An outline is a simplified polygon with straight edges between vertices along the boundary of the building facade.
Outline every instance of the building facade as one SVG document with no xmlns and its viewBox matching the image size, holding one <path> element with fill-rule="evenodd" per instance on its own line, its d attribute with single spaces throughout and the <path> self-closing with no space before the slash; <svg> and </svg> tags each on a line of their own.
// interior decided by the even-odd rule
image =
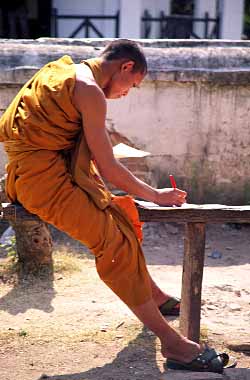
<svg viewBox="0 0 250 380">
<path fill-rule="evenodd" d="M 244 10 L 245 0 L 195 0 L 191 1 L 155 0 L 97 0 L 93 1 L 89 0 L 75 0 L 73 3 L 68 0 L 53 0 L 52 6 L 57 12 L 57 32 L 55 36 L 62 37 L 99 37 L 146 38 L 214 38 L 238 40 L 242 39 Z M 68 15 L 77 16 L 89 16 L 90 25 L 86 34 L 86 23 L 82 22 L 83 19 L 63 18 L 59 17 Z M 115 17 L 112 19 L 96 19 L 91 17 L 100 15 L 106 17 Z M 116 27 L 116 18 L 118 15 L 118 27 Z M 55 28 L 51 32 L 55 34 Z"/>
<path fill-rule="evenodd" d="M 224 39 L 239 40 L 243 37 L 244 9 L 250 7 L 249 0 L 137 0 L 14 0 L 0 3 L 0 38 L 26 38 L 54 37 L 89 38 L 113 38 L 117 37 L 130 38 L 202 39 Z"/>
</svg>

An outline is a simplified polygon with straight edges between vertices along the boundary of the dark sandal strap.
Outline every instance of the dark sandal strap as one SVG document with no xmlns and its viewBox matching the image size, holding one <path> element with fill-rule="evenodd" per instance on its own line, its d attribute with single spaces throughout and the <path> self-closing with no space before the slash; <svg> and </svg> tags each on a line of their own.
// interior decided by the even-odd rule
<svg viewBox="0 0 250 380">
<path fill-rule="evenodd" d="M 222 353 L 218 354 L 214 349 L 207 349 L 203 353 L 199 354 L 199 356 L 190 363 L 184 363 L 169 359 L 167 361 L 167 368 L 172 369 L 187 370 L 201 372 L 209 372 L 222 373 L 224 368 L 229 368 L 233 366 L 235 367 L 237 363 L 232 364 L 232 366 L 226 367 L 229 361 L 229 357 L 226 353 Z"/>
<path fill-rule="evenodd" d="M 166 315 L 174 309 L 179 309 L 178 305 L 180 304 L 180 299 L 175 297 L 171 297 L 164 303 L 159 307 L 160 312 L 164 315 L 165 313 Z"/>
<path fill-rule="evenodd" d="M 223 364 L 223 368 L 225 369 L 229 368 L 233 368 L 237 366 L 237 361 L 235 360 L 229 364 L 230 358 L 228 354 L 226 353 L 221 353 L 217 355 L 220 356 Z"/>
</svg>

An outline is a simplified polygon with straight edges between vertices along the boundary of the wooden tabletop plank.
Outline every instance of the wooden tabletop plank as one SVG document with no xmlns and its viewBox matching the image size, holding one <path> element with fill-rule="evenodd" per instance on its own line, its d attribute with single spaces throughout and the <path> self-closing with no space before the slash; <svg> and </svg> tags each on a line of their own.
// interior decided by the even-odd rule
<svg viewBox="0 0 250 380">
<path fill-rule="evenodd" d="M 229 222 L 240 223 L 250 223 L 250 206 L 233 206 L 214 204 L 194 205 L 196 204 L 187 204 L 181 207 L 163 207 L 155 205 L 150 202 L 136 201 L 136 205 L 138 210 L 141 221 L 148 222 L 169 222 L 186 223 L 190 222 L 197 223 L 225 223 Z"/>
<path fill-rule="evenodd" d="M 210 204 L 198 205 L 190 204 L 180 207 L 161 207 L 148 202 L 136 201 L 137 207 L 141 221 L 148 222 L 169 222 L 186 223 L 191 222 L 196 223 L 225 223 L 229 222 L 240 223 L 250 223 L 250 206 L 238 206 L 216 205 Z M 7 220 L 13 220 L 26 219 L 33 220 L 34 218 L 39 219 L 36 215 L 30 213 L 20 205 L 6 203 L 2 203 L 0 218 Z"/>
</svg>

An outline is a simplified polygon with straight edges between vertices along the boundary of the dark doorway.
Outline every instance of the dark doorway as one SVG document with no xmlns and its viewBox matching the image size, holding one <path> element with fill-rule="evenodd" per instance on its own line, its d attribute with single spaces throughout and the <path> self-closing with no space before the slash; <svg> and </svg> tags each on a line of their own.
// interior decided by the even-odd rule
<svg viewBox="0 0 250 380">
<path fill-rule="evenodd" d="M 33 39 L 41 37 L 49 37 L 51 33 L 50 27 L 51 21 L 51 16 L 52 0 L 2 0 L 0 3 L 0 37 L 4 38 L 25 39 Z"/>
<path fill-rule="evenodd" d="M 190 38 L 192 33 L 193 27 L 193 22 L 192 18 L 194 9 L 194 1 L 190 0 L 171 0 L 171 16 L 185 16 L 182 18 L 174 18 L 169 20 L 166 26 L 165 32 L 168 38 L 177 39 L 185 39 Z M 188 15 L 190 17 L 184 17 Z"/>
</svg>

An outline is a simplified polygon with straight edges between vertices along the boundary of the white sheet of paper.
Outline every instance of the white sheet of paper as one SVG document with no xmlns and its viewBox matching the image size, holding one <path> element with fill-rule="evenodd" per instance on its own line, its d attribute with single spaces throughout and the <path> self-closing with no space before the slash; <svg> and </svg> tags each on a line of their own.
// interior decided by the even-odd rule
<svg viewBox="0 0 250 380">
<path fill-rule="evenodd" d="M 126 144 L 122 143 L 119 143 L 113 147 L 113 152 L 115 157 L 118 158 L 140 157 L 142 157 L 149 156 L 151 153 L 137 149 L 131 147 Z"/>
<path fill-rule="evenodd" d="M 217 209 L 230 208 L 230 206 L 223 205 L 219 204 L 203 204 L 201 205 L 197 204 L 193 204 L 185 203 L 181 206 L 175 208 L 182 209 Z M 139 200 L 136 200 L 136 203 L 145 208 L 159 208 L 157 209 L 166 208 L 171 208 L 176 206 L 161 206 L 152 202 L 143 201 Z"/>
</svg>

